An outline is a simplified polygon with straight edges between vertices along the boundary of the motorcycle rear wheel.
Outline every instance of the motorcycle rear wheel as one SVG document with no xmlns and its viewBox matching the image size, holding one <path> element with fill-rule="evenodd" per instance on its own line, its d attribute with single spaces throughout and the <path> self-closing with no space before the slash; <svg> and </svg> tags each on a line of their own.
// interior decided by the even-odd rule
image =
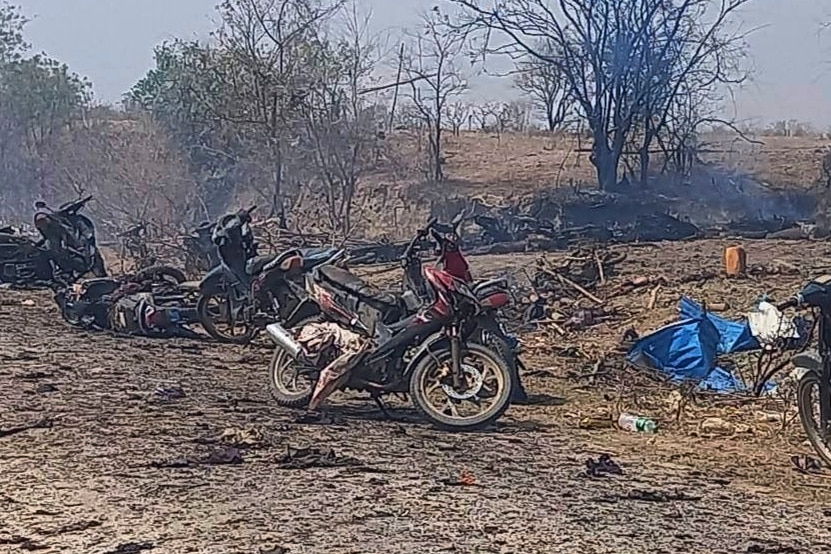
<svg viewBox="0 0 831 554">
<path fill-rule="evenodd" d="M 231 333 L 220 331 L 217 322 L 217 315 L 221 316 L 223 311 L 230 317 L 230 302 L 227 293 L 220 290 L 216 290 L 202 294 L 199 298 L 196 309 L 199 322 L 208 334 L 217 341 L 233 344 L 247 344 L 253 339 L 256 334 L 257 329 L 251 324 L 247 322 L 241 322 L 243 331 L 241 334 L 233 334 L 233 327 Z M 216 309 L 211 307 L 210 301 L 218 299 L 220 313 L 216 314 Z"/>
<path fill-rule="evenodd" d="M 449 431 L 473 431 L 490 425 L 500 418 L 509 407 L 513 385 L 513 377 L 511 369 L 502 357 L 492 349 L 481 344 L 469 343 L 463 348 L 462 364 L 471 375 L 481 377 L 484 382 L 496 382 L 498 388 L 492 396 L 483 400 L 492 402 L 487 408 L 472 416 L 460 416 L 457 407 L 468 400 L 454 401 L 443 387 L 430 386 L 431 381 L 438 383 L 438 374 L 446 367 L 450 366 L 450 350 L 446 349 L 424 357 L 417 365 L 410 376 L 410 393 L 416 407 L 432 424 L 441 429 Z M 433 402 L 429 397 L 432 392 L 438 392 L 441 406 Z M 472 365 L 469 360 L 484 362 L 485 368 L 479 368 Z M 485 372 L 492 375 L 488 380 Z"/>
<path fill-rule="evenodd" d="M 808 370 L 799 380 L 797 388 L 798 411 L 803 428 L 811 444 L 826 466 L 831 466 L 831 445 L 828 438 L 824 438 L 818 422 L 819 416 L 817 404 L 817 417 L 815 421 L 814 412 L 815 404 L 813 394 L 815 390 L 819 398 L 820 375 L 816 371 Z"/>
<path fill-rule="evenodd" d="M 302 379 L 309 386 L 293 390 L 281 378 L 291 372 L 293 381 L 304 378 L 297 371 L 295 362 L 281 346 L 276 346 L 269 365 L 269 386 L 271 395 L 279 406 L 294 409 L 305 408 L 311 399 L 316 383 L 309 378 Z M 290 329 L 300 329 L 306 325 L 320 321 L 320 316 L 316 315 L 301 319 Z"/>
</svg>

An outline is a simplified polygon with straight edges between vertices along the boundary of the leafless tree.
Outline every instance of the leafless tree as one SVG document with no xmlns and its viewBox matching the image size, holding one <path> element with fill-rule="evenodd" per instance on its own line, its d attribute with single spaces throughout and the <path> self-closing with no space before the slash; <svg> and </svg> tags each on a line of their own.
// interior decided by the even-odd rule
<svg viewBox="0 0 831 554">
<path fill-rule="evenodd" d="M 467 36 L 452 27 L 447 16 L 436 7 L 423 16 L 421 27 L 415 32 L 410 33 L 411 42 L 405 50 L 403 69 L 405 77 L 410 86 L 410 101 L 417 109 L 427 128 L 428 144 L 427 176 L 432 180 L 438 182 L 444 179 L 442 164 L 442 136 L 450 100 L 462 94 L 467 88 L 467 80 L 456 63 L 466 48 Z"/>
<path fill-rule="evenodd" d="M 565 79 L 567 91 L 585 117 L 593 138 L 592 162 L 596 168 L 599 186 L 604 189 L 615 184 L 624 147 L 640 125 L 645 144 L 651 144 L 660 129 L 667 125 L 669 113 L 676 97 L 686 88 L 710 89 L 741 78 L 730 73 L 742 51 L 744 35 L 731 27 L 731 15 L 753 0 L 622 0 L 615 3 L 596 0 L 558 0 L 554 8 L 548 0 L 500 0 L 486 4 L 479 0 L 450 0 L 465 10 L 467 17 L 462 24 L 468 29 L 481 29 L 491 38 L 496 34 L 507 43 L 488 49 L 517 57 L 527 56 L 554 67 Z M 648 166 L 648 147 L 643 150 L 644 166 Z"/>
<path fill-rule="evenodd" d="M 302 122 L 298 113 L 303 96 L 314 83 L 320 65 L 327 62 L 321 58 L 319 46 L 323 26 L 342 10 L 346 0 L 225 0 L 217 7 L 223 23 L 215 34 L 219 48 L 227 59 L 225 79 L 230 98 L 216 115 L 236 130 L 236 142 L 245 142 L 246 162 L 237 166 L 244 172 L 236 179 L 248 185 L 268 202 L 270 215 L 281 215 L 305 176 L 303 164 L 294 158 L 294 145 Z M 263 167 L 267 168 L 268 179 L 263 179 Z"/>
<path fill-rule="evenodd" d="M 533 57 L 527 56 L 517 61 L 516 66 L 517 72 L 514 79 L 515 87 L 529 96 L 535 108 L 539 109 L 544 115 L 548 130 L 552 132 L 558 130 L 565 121 L 573 107 L 573 103 L 567 93 L 568 89 L 566 80 L 558 66 Z M 546 53 L 547 47 L 543 45 L 538 48 Z M 551 58 L 557 56 L 556 51 L 548 54 Z"/>
<path fill-rule="evenodd" d="M 461 130 L 467 121 L 471 113 L 471 108 L 469 104 L 461 101 L 457 101 L 447 106 L 446 119 L 454 136 L 459 136 Z"/>
<path fill-rule="evenodd" d="M 304 132 L 302 142 L 315 170 L 315 179 L 322 187 L 325 210 L 331 232 L 346 238 L 353 232 L 355 222 L 353 218 L 356 198 L 362 178 L 373 169 L 378 159 L 377 151 L 380 143 L 380 130 L 384 128 L 386 114 L 373 97 L 362 93 L 371 77 L 380 55 L 377 39 L 369 33 L 370 15 L 361 17 L 353 4 L 342 26 L 341 35 L 327 54 L 328 60 L 320 65 L 319 72 L 303 98 Z"/>
<path fill-rule="evenodd" d="M 529 126 L 530 114 L 530 107 L 527 102 L 519 101 L 510 101 L 502 104 L 498 117 L 501 131 L 525 132 Z"/>
</svg>

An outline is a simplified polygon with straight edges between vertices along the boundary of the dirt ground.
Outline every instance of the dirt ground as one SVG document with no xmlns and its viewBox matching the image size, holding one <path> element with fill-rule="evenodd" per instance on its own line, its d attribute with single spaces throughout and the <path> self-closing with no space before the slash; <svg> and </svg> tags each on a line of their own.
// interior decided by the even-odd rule
<svg viewBox="0 0 831 554">
<path fill-rule="evenodd" d="M 495 430 L 461 436 L 439 432 L 418 421 L 404 403 L 396 413 L 403 421 L 386 421 L 366 398 L 335 395 L 328 423 L 304 424 L 301 414 L 278 408 L 269 398 L 265 373 L 270 351 L 265 342 L 246 348 L 197 341 L 129 339 L 79 331 L 63 324 L 47 293 L 0 290 L 0 379 L 6 390 L 0 402 L 0 552 L 111 553 L 369 553 L 426 552 L 739 553 L 831 553 L 831 474 L 805 475 L 792 470 L 790 456 L 810 453 L 797 423 L 781 428 L 781 401 L 695 401 L 679 419 L 671 417 L 672 388 L 599 380 L 593 384 L 578 376 L 604 356 L 613 365 L 613 350 L 627 327 L 643 333 L 673 319 L 681 292 L 701 301 L 730 304 L 727 315 L 741 314 L 761 292 L 781 298 L 813 273 L 831 272 L 831 243 L 746 242 L 750 264 L 764 265 L 773 276 L 728 281 L 718 278 L 655 290 L 649 287 L 610 299 L 616 283 L 638 275 L 662 274 L 672 279 L 701 268 L 720 270 L 723 241 L 632 246 L 619 274 L 595 292 L 621 311 L 619 319 L 564 337 L 548 329 L 526 334 L 529 390 L 549 396 L 544 405 L 511 408 Z M 586 417 L 607 417 L 616 407 L 656 417 L 662 426 L 655 436 L 633 434 L 611 428 L 583 429 L 579 422 Z M 512 255 L 473 259 L 477 275 L 516 271 L 531 264 L 533 257 Z M 623 476 L 588 477 L 584 474 L 586 458 L 608 453 L 623 466 Z M 726 437 L 703 432 L 698 425 L 711 416 L 743 425 Z M 286 456 L 302 446 L 334 451 L 326 456 Z M 38 428 L 7 434 L 12 427 L 38 423 Z"/>
</svg>

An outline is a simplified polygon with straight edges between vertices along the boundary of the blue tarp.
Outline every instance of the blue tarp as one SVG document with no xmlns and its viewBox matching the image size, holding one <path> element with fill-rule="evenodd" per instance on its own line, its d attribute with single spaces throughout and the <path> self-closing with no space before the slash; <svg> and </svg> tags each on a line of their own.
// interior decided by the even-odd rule
<svg viewBox="0 0 831 554">
<path fill-rule="evenodd" d="M 743 383 L 729 372 L 716 366 L 718 356 L 746 351 L 758 350 L 761 346 L 752 335 L 747 321 L 735 322 L 704 311 L 702 307 L 687 297 L 682 297 L 680 304 L 682 320 L 664 327 L 638 340 L 629 351 L 627 358 L 633 365 L 649 367 L 665 372 L 675 381 L 692 380 L 699 383 L 702 388 L 727 392 L 744 389 Z"/>
</svg>

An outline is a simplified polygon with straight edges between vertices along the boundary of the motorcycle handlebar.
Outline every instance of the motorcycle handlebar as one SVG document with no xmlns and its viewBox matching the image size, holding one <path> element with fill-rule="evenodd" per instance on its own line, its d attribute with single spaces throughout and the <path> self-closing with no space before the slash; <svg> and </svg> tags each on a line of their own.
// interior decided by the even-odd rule
<svg viewBox="0 0 831 554">
<path fill-rule="evenodd" d="M 93 197 L 93 195 L 89 195 L 84 198 L 76 202 L 71 206 L 71 210 L 69 210 L 74 212 L 77 211 L 86 205 Z"/>
<path fill-rule="evenodd" d="M 409 242 L 402 255 L 401 260 L 406 259 L 411 256 L 418 242 L 425 237 L 433 230 L 433 226 L 437 223 L 437 218 L 434 217 L 429 220 L 427 224 L 423 229 L 419 229 L 413 239 Z"/>
<path fill-rule="evenodd" d="M 776 305 L 776 308 L 781 311 L 791 308 L 799 307 L 800 302 L 798 297 L 792 297 Z"/>
</svg>

